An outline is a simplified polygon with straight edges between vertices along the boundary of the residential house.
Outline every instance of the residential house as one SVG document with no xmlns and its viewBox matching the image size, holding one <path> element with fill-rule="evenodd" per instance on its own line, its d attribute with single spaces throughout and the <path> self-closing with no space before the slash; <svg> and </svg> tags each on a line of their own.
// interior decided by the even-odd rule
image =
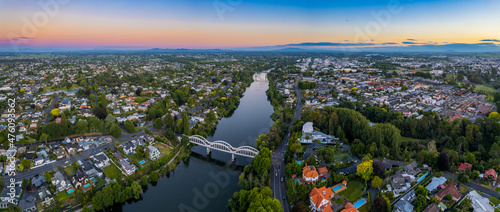
<svg viewBox="0 0 500 212">
<path fill-rule="evenodd" d="M 495 180 L 496 182 L 497 178 L 497 174 L 495 170 L 493 169 L 488 169 L 490 170 L 486 170 L 484 174 L 484 178 L 489 178 L 487 179 Z"/>
<path fill-rule="evenodd" d="M 50 191 L 46 186 L 43 186 L 38 192 L 40 199 L 43 205 L 47 206 L 51 204 L 52 203 L 54 199 L 53 196 Z"/>
<path fill-rule="evenodd" d="M 470 191 L 467 196 L 471 199 L 472 205 L 473 210 L 474 208 L 474 212 L 488 212 L 493 211 L 496 209 L 489 203 L 489 199 L 484 197 L 480 195 L 474 190 Z"/>
<path fill-rule="evenodd" d="M 58 148 L 54 150 L 54 154 L 56 155 L 57 159 L 61 159 L 66 156 L 64 155 L 66 154 L 64 148 L 62 147 L 58 147 Z"/>
<path fill-rule="evenodd" d="M 19 185 L 15 185 L 14 190 L 15 188 L 15 196 L 13 199 L 10 195 L 11 191 L 5 187 L 2 191 L 0 195 L 0 209 L 6 209 L 10 204 L 14 204 L 17 205 L 19 200 L 22 189 L 20 183 Z"/>
<path fill-rule="evenodd" d="M 160 157 L 160 153 L 158 149 L 158 148 L 155 147 L 151 145 L 148 146 L 149 152 L 149 157 L 151 160 L 155 160 L 159 158 Z"/>
<path fill-rule="evenodd" d="M 83 171 L 87 176 L 91 177 L 97 175 L 101 175 L 103 174 L 97 171 L 89 160 L 79 160 L 78 162 L 81 166 Z"/>
<path fill-rule="evenodd" d="M 461 194 L 457 188 L 457 183 L 452 181 L 448 183 L 448 184 L 445 188 L 441 190 L 437 193 L 436 198 L 440 201 L 449 194 L 453 195 L 452 196 L 453 201 L 457 201 L 460 199 L 461 195 Z"/>
<path fill-rule="evenodd" d="M 430 194 L 434 193 L 437 189 L 437 188 L 445 183 L 447 179 L 445 177 L 441 177 L 437 178 L 438 177 L 433 177 L 431 181 L 426 187 Z"/>
<path fill-rule="evenodd" d="M 36 206 L 36 198 L 34 196 L 30 195 L 25 199 L 21 199 L 19 202 L 19 206 L 22 212 L 27 212 L 36 211 L 37 207 Z"/>
<path fill-rule="evenodd" d="M 136 166 L 132 164 L 131 165 L 128 161 L 124 160 L 120 160 L 119 162 L 122 166 L 122 170 L 124 171 L 126 175 L 130 175 L 134 173 L 135 173 L 136 169 Z"/>
<path fill-rule="evenodd" d="M 44 176 L 42 175 L 37 175 L 31 179 L 31 181 L 34 186 L 34 187 L 39 188 L 45 183 L 47 182 Z"/>
<path fill-rule="evenodd" d="M 59 191 L 68 190 L 72 188 L 72 187 L 69 181 L 66 179 L 65 178 L 61 172 L 57 171 L 56 172 L 53 178 L 51 178 L 52 185 L 56 186 L 56 189 Z"/>
<path fill-rule="evenodd" d="M 95 155 L 90 156 L 90 157 L 96 166 L 100 169 L 101 169 L 109 165 L 110 165 L 110 159 L 102 152 Z"/>
<path fill-rule="evenodd" d="M 467 168 L 471 168 L 472 166 L 472 164 L 468 163 L 461 163 L 459 167 L 460 170 L 465 171 L 466 171 Z"/>
<path fill-rule="evenodd" d="M 123 143 L 121 145 L 123 149 L 124 153 L 128 155 L 135 154 L 136 150 L 136 146 L 127 142 Z"/>
<path fill-rule="evenodd" d="M 427 208 L 422 211 L 423 212 L 439 212 L 441 211 L 439 207 L 439 206 L 434 203 L 431 203 Z"/>
<path fill-rule="evenodd" d="M 358 212 L 354 205 L 353 204 L 349 202 L 350 203 L 347 203 L 344 207 L 344 209 L 339 212 Z M 331 209 L 330 211 L 332 211 Z"/>
<path fill-rule="evenodd" d="M 316 169 L 313 165 L 306 165 L 303 169 L 302 173 L 303 175 L 303 180 L 307 183 L 313 183 L 317 182 L 319 174 Z"/>
<path fill-rule="evenodd" d="M 91 185 L 90 186 L 89 180 L 84 174 L 82 170 L 78 169 L 77 169 L 75 174 L 72 176 L 71 177 L 71 181 L 75 187 L 76 188 L 81 189 L 85 191 L 89 189 L 90 189 Z"/>
<path fill-rule="evenodd" d="M 35 154 L 36 152 L 36 145 L 33 144 L 29 146 L 26 152 L 28 154 Z"/>
<path fill-rule="evenodd" d="M 330 209 L 331 203 L 331 199 L 334 195 L 334 193 L 330 187 L 327 188 L 324 186 L 320 188 L 313 188 L 309 195 L 310 201 L 310 210 L 314 212 L 319 211 L 325 211 L 329 209 L 332 210 Z"/>
</svg>

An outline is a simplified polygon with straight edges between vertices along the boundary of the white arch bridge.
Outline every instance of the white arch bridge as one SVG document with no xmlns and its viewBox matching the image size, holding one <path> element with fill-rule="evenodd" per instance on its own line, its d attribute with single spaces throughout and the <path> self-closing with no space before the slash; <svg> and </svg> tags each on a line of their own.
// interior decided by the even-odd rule
<svg viewBox="0 0 500 212">
<path fill-rule="evenodd" d="M 224 141 L 219 140 L 212 142 L 209 141 L 203 137 L 199 135 L 194 135 L 192 136 L 188 136 L 190 142 L 207 148 L 207 154 L 210 154 L 211 149 L 212 149 L 232 154 L 232 158 L 233 162 L 235 159 L 235 155 L 236 155 L 253 158 L 260 152 L 255 148 L 250 146 L 241 146 L 236 148 Z"/>
</svg>

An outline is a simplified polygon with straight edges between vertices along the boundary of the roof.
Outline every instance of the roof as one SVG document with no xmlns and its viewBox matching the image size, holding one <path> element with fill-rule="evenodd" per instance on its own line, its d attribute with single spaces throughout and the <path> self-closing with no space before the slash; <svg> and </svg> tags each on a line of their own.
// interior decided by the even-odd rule
<svg viewBox="0 0 500 212">
<path fill-rule="evenodd" d="M 311 200 L 311 202 L 313 202 L 316 208 L 319 208 L 321 204 L 324 200 L 330 200 L 330 198 L 333 194 L 333 192 L 331 188 L 329 187 L 327 188 L 324 186 L 320 188 L 313 188 L 309 195 Z"/>
<path fill-rule="evenodd" d="M 440 199 L 441 199 L 447 195 L 450 194 L 452 195 L 454 199 L 459 199 L 461 196 L 461 194 L 456 187 L 457 183 L 452 181 L 448 183 L 448 184 L 444 189 L 440 190 L 436 196 Z"/>
<path fill-rule="evenodd" d="M 489 203 L 489 199 L 487 198 L 485 198 L 480 195 L 474 190 L 472 190 L 468 195 L 470 198 L 472 203 L 472 207 L 473 207 L 475 212 L 481 212 L 494 211 L 494 209 Z"/>
<path fill-rule="evenodd" d="M 440 178 L 433 177 L 431 183 L 429 183 L 426 187 L 429 192 L 433 191 L 435 189 L 446 182 L 446 178 L 444 177 L 438 177 Z"/>
<path fill-rule="evenodd" d="M 303 126 L 302 131 L 306 133 L 312 133 L 314 129 L 313 126 L 313 122 L 306 122 Z"/>
<path fill-rule="evenodd" d="M 486 176 L 484 177 L 492 178 L 490 179 L 497 180 L 497 174 L 494 169 L 488 169 L 490 170 L 486 170 L 484 175 Z"/>
<path fill-rule="evenodd" d="M 318 173 L 321 174 L 327 174 L 328 173 L 328 169 L 325 167 L 322 167 L 318 168 Z"/>
<path fill-rule="evenodd" d="M 439 212 L 440 210 L 440 208 L 434 203 L 431 204 L 424 210 L 421 212 Z"/>
<path fill-rule="evenodd" d="M 350 202 L 346 204 L 343 210 L 340 211 L 342 212 L 357 212 L 357 210 L 352 203 L 350 203 Z"/>
<path fill-rule="evenodd" d="M 465 171 L 467 167 L 472 167 L 472 164 L 468 163 L 461 163 L 459 169 L 463 171 Z"/>
<path fill-rule="evenodd" d="M 317 172 L 315 167 L 311 165 L 307 166 L 305 166 L 302 171 L 303 175 L 304 176 L 308 178 L 312 177 L 313 178 L 318 177 L 318 172 Z"/>
<path fill-rule="evenodd" d="M 409 212 L 413 211 L 414 206 L 410 203 L 406 201 L 402 200 L 399 201 L 394 204 L 394 207 L 399 209 L 400 211 Z"/>
</svg>

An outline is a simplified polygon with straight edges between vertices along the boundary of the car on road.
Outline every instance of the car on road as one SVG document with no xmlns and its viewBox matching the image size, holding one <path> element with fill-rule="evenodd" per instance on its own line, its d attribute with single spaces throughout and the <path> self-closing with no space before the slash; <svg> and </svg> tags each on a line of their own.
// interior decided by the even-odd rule
<svg viewBox="0 0 500 212">
<path fill-rule="evenodd" d="M 277 176 L 277 170 L 275 173 L 275 176 Z"/>
<path fill-rule="evenodd" d="M 283 198 L 284 201 L 286 198 L 286 196 L 284 194 L 282 198 Z"/>
<path fill-rule="evenodd" d="M 280 169 L 280 166 L 278 166 L 278 169 Z"/>
<path fill-rule="evenodd" d="M 281 177 L 281 181 L 283 182 L 284 181 L 284 177 Z"/>
</svg>

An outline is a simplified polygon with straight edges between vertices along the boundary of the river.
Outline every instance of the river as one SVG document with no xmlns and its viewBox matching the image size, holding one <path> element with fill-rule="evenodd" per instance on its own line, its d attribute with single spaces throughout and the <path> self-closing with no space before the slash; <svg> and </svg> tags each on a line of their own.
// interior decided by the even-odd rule
<svg viewBox="0 0 500 212">
<path fill-rule="evenodd" d="M 213 150 L 209 156 L 206 155 L 206 148 L 196 146 L 192 149 L 192 153 L 187 162 L 183 162 L 167 177 L 161 178 L 156 185 L 148 185 L 140 200 L 130 201 L 111 209 L 114 211 L 189 211 L 228 211 L 227 204 L 233 193 L 240 189 L 237 185 L 243 166 L 248 165 L 252 158 L 236 156 L 236 161 L 232 163 L 230 154 Z M 256 73 L 254 77 L 254 81 L 246 90 L 237 108 L 231 117 L 221 119 L 213 136 L 206 139 L 211 141 L 222 140 L 236 147 L 244 145 L 254 146 L 256 138 L 261 134 L 268 133 L 273 122 L 269 116 L 273 113 L 273 109 L 265 93 L 268 88 L 266 73 Z"/>
</svg>

